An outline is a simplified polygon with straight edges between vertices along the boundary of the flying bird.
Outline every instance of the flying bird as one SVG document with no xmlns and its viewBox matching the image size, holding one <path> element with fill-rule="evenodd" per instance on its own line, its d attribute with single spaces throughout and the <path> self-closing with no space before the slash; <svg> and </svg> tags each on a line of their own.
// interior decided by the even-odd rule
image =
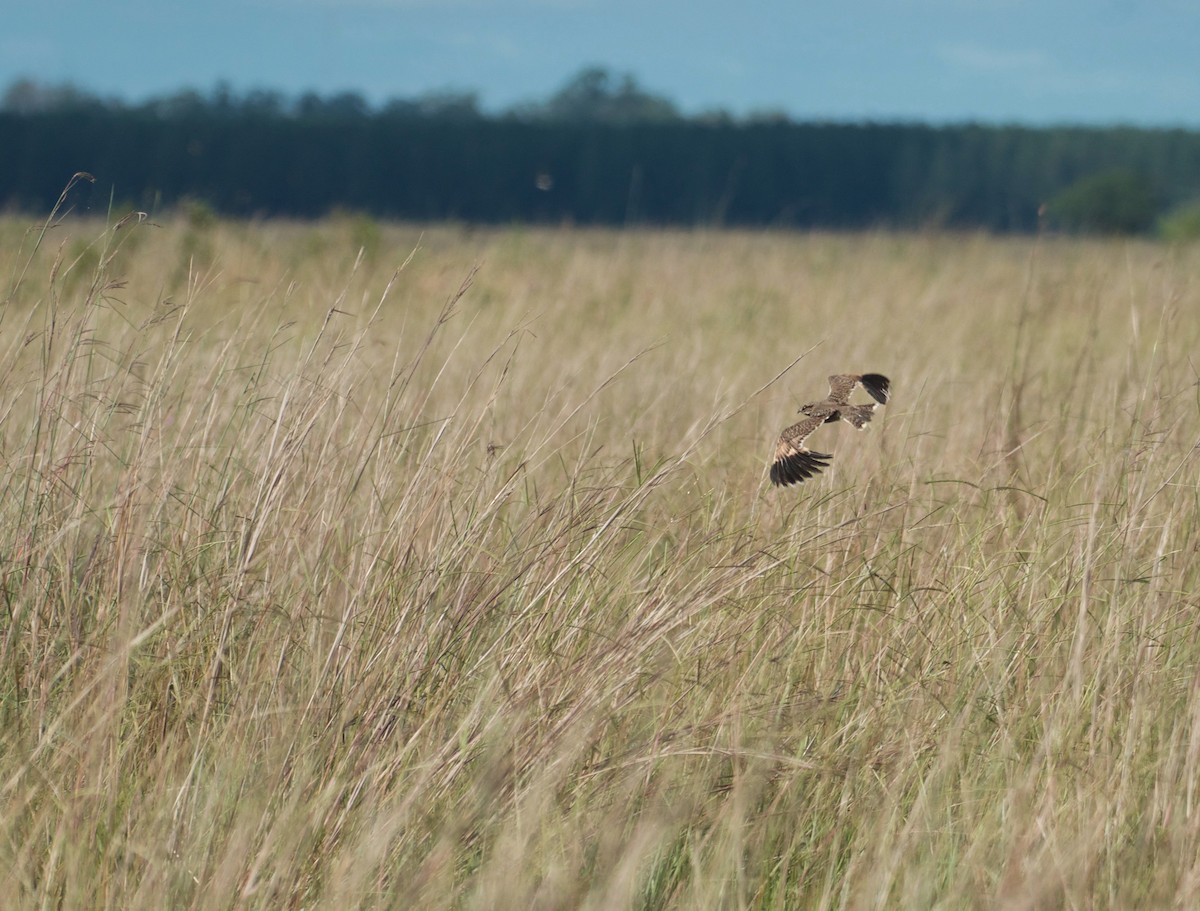
<svg viewBox="0 0 1200 911">
<path fill-rule="evenodd" d="M 890 379 L 880 374 L 870 373 L 860 375 L 834 375 L 829 377 L 830 392 L 826 399 L 802 405 L 799 411 L 805 418 L 787 428 L 781 433 L 770 470 L 771 482 L 776 485 L 788 485 L 802 482 L 823 470 L 833 455 L 809 450 L 803 443 L 822 424 L 844 420 L 859 430 L 865 429 L 878 404 L 887 404 L 890 391 Z M 876 402 L 852 405 L 848 402 L 852 393 L 859 384 Z"/>
</svg>

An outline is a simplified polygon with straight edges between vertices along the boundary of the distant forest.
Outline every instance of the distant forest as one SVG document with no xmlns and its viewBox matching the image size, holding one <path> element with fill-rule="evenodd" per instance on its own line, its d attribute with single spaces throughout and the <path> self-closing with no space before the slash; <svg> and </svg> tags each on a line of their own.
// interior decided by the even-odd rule
<svg viewBox="0 0 1200 911">
<path fill-rule="evenodd" d="M 1045 222 L 1064 230 L 1200 236 L 1200 133 L 1182 130 L 877 123 L 797 122 L 775 112 L 736 118 L 722 112 L 684 116 L 670 100 L 646 91 L 632 78 L 589 67 L 544 101 L 496 113 L 483 112 L 472 94 L 437 94 L 372 106 L 357 94 L 285 96 L 269 92 L 189 91 L 136 104 L 97 97 L 75 88 L 22 81 L 10 86 L 0 102 L 0 208 L 35 213 L 48 213 L 76 171 L 95 177 L 75 184 L 68 206 L 101 215 L 112 205 L 154 213 L 189 204 L 234 217 L 319 217 L 338 210 L 396 219 L 600 225 L 776 226 L 801 228 L 944 227 L 1027 233 Z"/>
</svg>

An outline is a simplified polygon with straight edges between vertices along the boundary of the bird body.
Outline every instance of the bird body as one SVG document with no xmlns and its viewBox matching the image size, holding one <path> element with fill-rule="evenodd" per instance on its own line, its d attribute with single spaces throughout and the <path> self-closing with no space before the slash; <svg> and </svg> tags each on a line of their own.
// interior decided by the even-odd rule
<svg viewBox="0 0 1200 911">
<path fill-rule="evenodd" d="M 890 392 L 890 380 L 881 374 L 870 373 L 859 375 L 846 374 L 829 376 L 830 392 L 825 400 L 803 404 L 798 411 L 806 417 L 785 429 L 779 438 L 770 472 L 771 481 L 776 485 L 787 485 L 800 483 L 818 473 L 827 466 L 833 454 L 816 452 L 805 447 L 804 442 L 822 424 L 843 420 L 860 430 L 865 429 L 878 404 L 887 404 Z M 860 385 L 876 402 L 850 405 L 849 399 L 855 388 Z"/>
</svg>

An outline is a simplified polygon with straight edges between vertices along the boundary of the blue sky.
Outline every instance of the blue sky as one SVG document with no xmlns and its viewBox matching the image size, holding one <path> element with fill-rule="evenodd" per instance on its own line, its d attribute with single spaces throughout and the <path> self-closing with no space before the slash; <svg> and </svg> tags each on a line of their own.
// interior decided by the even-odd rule
<svg viewBox="0 0 1200 911">
<path fill-rule="evenodd" d="M 646 89 L 668 96 L 689 113 L 722 108 L 738 115 L 774 109 L 801 118 L 1156 125 L 1200 127 L 1200 3 L 1195 0 L 846 0 L 842 2 L 674 0 L 141 0 L 5 0 L 0 33 L 0 87 L 22 76 L 50 83 L 69 81 L 101 94 L 136 100 L 186 87 L 209 89 L 222 79 L 237 89 L 359 91 L 372 101 L 448 89 L 476 91 L 488 110 L 545 97 L 586 64 L 634 74 Z"/>
</svg>

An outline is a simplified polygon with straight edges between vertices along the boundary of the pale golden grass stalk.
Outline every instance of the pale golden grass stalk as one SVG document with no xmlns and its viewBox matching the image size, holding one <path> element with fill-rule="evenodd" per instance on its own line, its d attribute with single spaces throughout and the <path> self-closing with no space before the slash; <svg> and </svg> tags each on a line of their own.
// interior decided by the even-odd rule
<svg viewBox="0 0 1200 911">
<path fill-rule="evenodd" d="M 316 226 L 58 222 L 34 235 L 13 219 L 0 224 L 9 294 L 0 317 L 3 603 L 0 649 L 0 881 L 8 908 L 542 908 L 1191 907 L 1200 892 L 1200 707 L 1197 328 L 1199 250 L 1131 244 L 954 236 L 424 230 L 344 219 Z M 782 492 L 764 483 L 772 439 L 831 372 L 886 372 L 896 390 L 867 435 L 824 429 L 835 462 L 819 480 Z"/>
</svg>

